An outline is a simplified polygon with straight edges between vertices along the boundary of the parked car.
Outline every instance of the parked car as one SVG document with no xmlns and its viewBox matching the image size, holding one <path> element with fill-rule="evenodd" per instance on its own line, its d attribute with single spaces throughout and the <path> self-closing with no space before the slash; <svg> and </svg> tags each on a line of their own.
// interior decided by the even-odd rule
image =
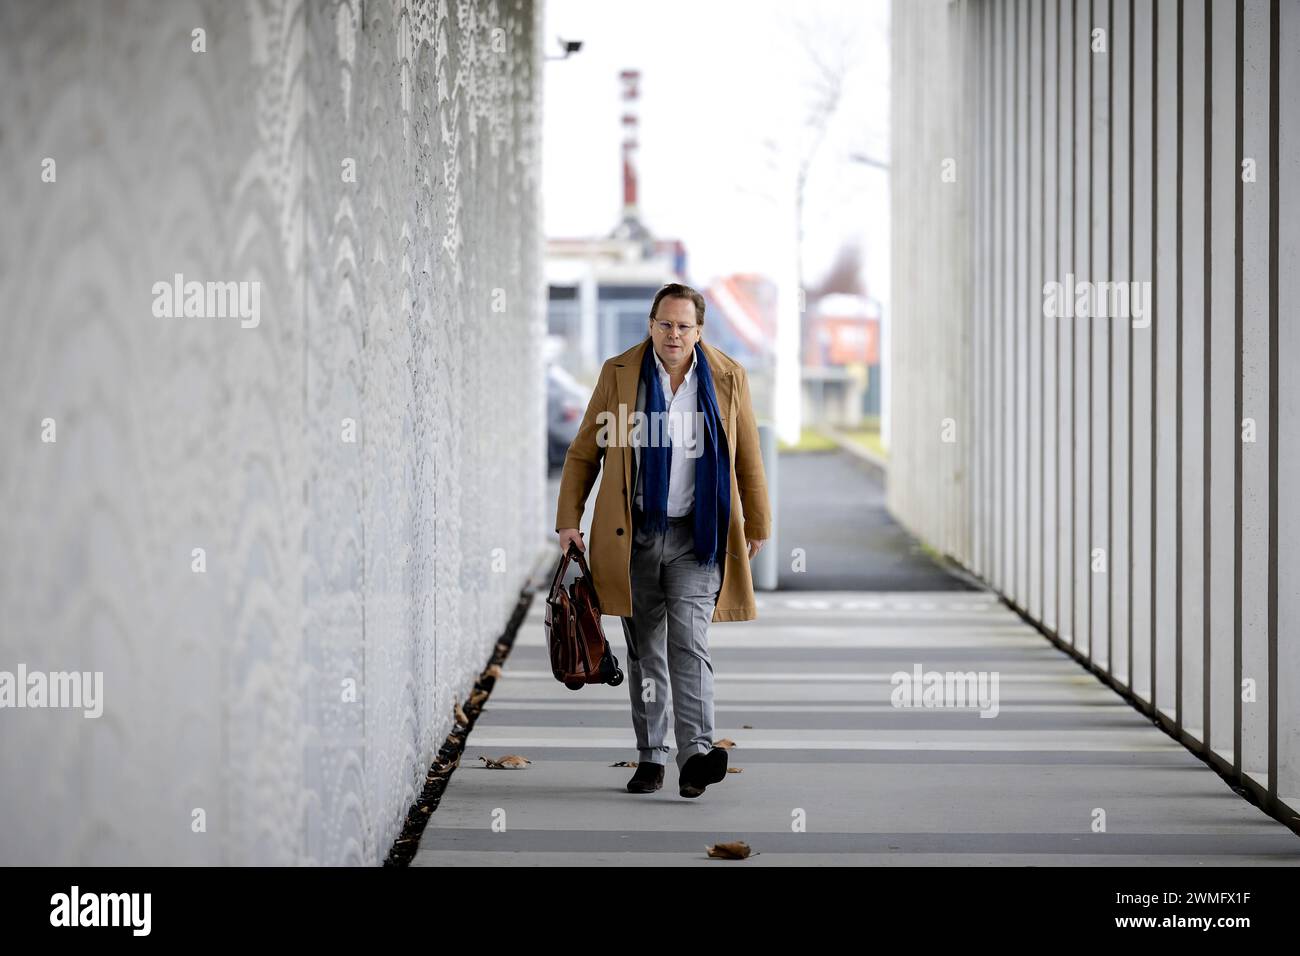
<svg viewBox="0 0 1300 956">
<path fill-rule="evenodd" d="M 562 467 L 568 448 L 576 436 L 590 396 L 590 389 L 586 389 L 568 372 L 559 365 L 551 364 L 547 366 L 548 405 L 547 410 L 548 434 L 548 468 L 552 470 Z"/>
</svg>

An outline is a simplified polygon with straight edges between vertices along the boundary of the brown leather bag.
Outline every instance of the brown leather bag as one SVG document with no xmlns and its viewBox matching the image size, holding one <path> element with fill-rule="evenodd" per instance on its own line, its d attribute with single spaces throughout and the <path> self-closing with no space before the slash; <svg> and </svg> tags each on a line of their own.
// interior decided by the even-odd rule
<svg viewBox="0 0 1300 956">
<path fill-rule="evenodd" d="M 572 690 L 577 690 L 590 683 L 607 683 L 615 687 L 622 683 L 624 676 L 603 631 L 599 601 L 583 554 L 573 542 L 560 560 L 546 603 L 545 624 L 549 654 L 554 676 Z M 576 558 L 581 572 L 567 590 L 562 583 L 571 558 Z"/>
</svg>

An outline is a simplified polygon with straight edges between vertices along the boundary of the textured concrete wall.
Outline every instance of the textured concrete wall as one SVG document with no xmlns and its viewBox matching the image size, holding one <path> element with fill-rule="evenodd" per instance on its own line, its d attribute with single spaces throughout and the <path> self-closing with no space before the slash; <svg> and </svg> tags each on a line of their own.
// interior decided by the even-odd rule
<svg viewBox="0 0 1300 956">
<path fill-rule="evenodd" d="M 7 863 L 378 863 L 387 852 L 437 750 L 537 559 L 544 491 L 539 208 L 540 9 L 531 2 L 32 2 L 0 5 L 0 159 L 7 199 L 0 225 L 1 395 L 0 670 L 103 671 L 103 717 L 59 709 L 0 710 L 0 859 Z M 260 282 L 260 319 L 156 316 L 153 284 L 185 280 Z M 55 181 L 42 181 L 44 158 L 55 159 Z M 196 574 L 194 548 L 204 548 L 206 571 Z"/>
<path fill-rule="evenodd" d="M 1279 807 L 1300 807 L 1300 508 L 1285 491 L 1300 479 L 1300 348 L 1292 315 L 1300 237 L 1300 100 L 1288 95 L 1300 73 L 1300 2 L 1216 0 L 912 0 L 895 5 L 894 112 L 895 338 L 893 401 L 899 427 L 894 438 L 890 504 L 903 522 L 962 562 L 1085 661 L 1126 690 L 1181 739 Z M 1044 284 L 1076 280 L 1149 282 L 1147 317 L 1049 317 Z M 937 158 L 970 155 L 953 184 L 940 181 Z M 937 439 L 945 416 L 958 420 L 957 451 Z M 965 124 L 947 120 L 959 102 L 968 108 Z M 957 285 L 971 294 L 935 294 Z"/>
</svg>

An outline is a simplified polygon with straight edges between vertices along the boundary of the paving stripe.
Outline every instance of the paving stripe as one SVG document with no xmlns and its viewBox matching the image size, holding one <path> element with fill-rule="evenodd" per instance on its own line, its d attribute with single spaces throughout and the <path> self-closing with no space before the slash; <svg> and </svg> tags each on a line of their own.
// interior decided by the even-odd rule
<svg viewBox="0 0 1300 956">
<path fill-rule="evenodd" d="M 1093 729 L 1032 731 L 1028 730 L 989 731 L 974 729 L 965 732 L 912 730 L 870 733 L 854 729 L 804 731 L 788 728 L 773 730 L 742 730 L 718 724 L 716 731 L 721 737 L 740 736 L 745 749 L 795 748 L 829 750 L 975 750 L 992 751 L 1029 749 L 1084 750 L 1121 750 L 1149 752 L 1184 750 L 1181 745 L 1157 731 L 1154 737 L 1150 727 L 1099 732 Z M 475 746 L 518 749 L 534 746 L 557 746 L 608 749 L 618 753 L 636 752 L 631 728 L 613 734 L 602 728 L 580 733 L 568 727 L 532 726 L 475 726 L 470 742 Z"/>
</svg>

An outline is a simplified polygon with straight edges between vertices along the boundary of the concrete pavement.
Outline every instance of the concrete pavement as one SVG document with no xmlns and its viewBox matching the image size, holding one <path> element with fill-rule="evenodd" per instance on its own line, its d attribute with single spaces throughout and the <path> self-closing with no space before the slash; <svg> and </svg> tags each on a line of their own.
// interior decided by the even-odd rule
<svg viewBox="0 0 1300 956">
<path fill-rule="evenodd" d="M 762 595 L 759 621 L 711 627 L 718 735 L 735 741 L 729 765 L 740 769 L 696 799 L 680 798 L 671 764 L 662 790 L 649 796 L 623 790 L 633 769 L 610 764 L 635 758 L 626 686 L 568 691 L 551 677 L 545 659 L 540 601 L 535 603 L 420 846 L 414 865 L 1134 865 L 1300 864 L 1300 838 L 1237 795 L 1220 777 L 985 594 L 839 594 Z M 999 715 L 984 719 L 972 710 L 894 708 L 889 675 L 916 662 L 926 669 L 999 672 Z M 708 860 L 705 845 L 744 839 L 756 854 L 746 861 Z M 525 771 L 487 770 L 478 758 L 520 754 L 534 761 Z M 1106 832 L 1092 832 L 1097 807 L 1105 811 Z M 606 618 L 606 634 L 617 638 L 617 618 Z"/>
<path fill-rule="evenodd" d="M 843 450 L 781 454 L 778 463 L 779 501 L 776 545 L 782 555 L 777 579 L 779 590 L 918 591 L 971 590 L 974 585 L 944 569 L 886 510 L 884 485 L 875 470 L 866 470 L 855 456 Z M 804 569 L 793 571 L 792 549 L 804 549 Z"/>
<path fill-rule="evenodd" d="M 760 592 L 758 621 L 711 625 L 717 735 L 732 740 L 729 776 L 693 800 L 678 796 L 676 767 L 670 759 L 663 790 L 646 796 L 623 789 L 634 769 L 612 764 L 636 759 L 627 687 L 591 686 L 572 693 L 551 677 L 544 647 L 543 594 L 536 597 L 443 797 L 423 834 L 413 865 L 756 865 L 1300 865 L 1300 838 L 1233 791 L 1225 781 L 984 591 L 837 591 Z M 860 469 L 838 470 L 833 457 L 782 456 L 783 521 L 804 518 L 812 555 L 822 547 L 817 531 L 833 524 L 806 502 L 843 514 L 856 501 L 879 503 Z M 982 718 L 976 709 L 893 707 L 891 675 L 921 670 L 997 674 L 997 716 Z M 744 840 L 755 854 L 743 862 L 708 859 L 707 844 Z M 487 770 L 479 756 L 498 758 L 517 753 L 533 762 L 524 770 Z M 621 663 L 627 659 L 618 618 L 605 617 L 605 631 Z M 835 485 L 846 501 L 808 492 L 809 483 Z M 857 544 L 868 564 L 884 560 L 867 553 L 879 536 L 865 536 Z M 882 523 L 880 515 L 850 515 L 845 521 Z M 911 568 L 924 577 L 941 571 L 918 562 Z"/>
</svg>

